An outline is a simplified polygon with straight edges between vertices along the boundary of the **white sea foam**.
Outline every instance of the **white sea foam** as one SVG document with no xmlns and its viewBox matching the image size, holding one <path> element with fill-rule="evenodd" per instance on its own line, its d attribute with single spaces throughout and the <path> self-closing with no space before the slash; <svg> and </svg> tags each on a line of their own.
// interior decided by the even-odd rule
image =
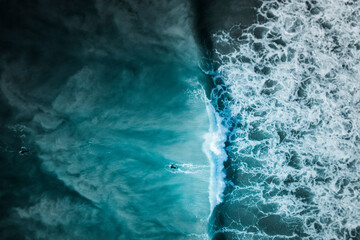
<svg viewBox="0 0 360 240">
<path fill-rule="evenodd" d="M 207 102 L 206 108 L 208 113 L 209 119 L 209 132 L 204 136 L 205 140 L 203 147 L 203 151 L 206 155 L 209 160 L 211 168 L 209 190 L 209 196 L 211 212 L 215 206 L 222 202 L 223 194 L 225 186 L 225 182 L 224 163 L 227 159 L 227 155 L 225 149 L 226 134 L 228 130 L 222 124 L 222 119 L 211 104 Z"/>
<path fill-rule="evenodd" d="M 256 201 L 268 204 L 275 203 L 279 207 L 270 213 L 301 220 L 305 236 L 310 236 L 314 239 L 359 238 L 360 200 L 360 148 L 360 41 L 360 3 L 356 1 L 323 0 L 315 1 L 298 1 L 264 1 L 259 11 L 259 15 L 267 19 L 264 23 L 255 24 L 246 29 L 236 26 L 229 31 L 219 33 L 214 36 L 217 40 L 217 53 L 222 63 L 219 72 L 230 97 L 226 103 L 230 108 L 231 119 L 238 127 L 228 135 L 232 143 L 233 165 L 240 172 L 256 176 L 261 173 L 262 179 L 277 179 L 268 183 L 250 181 L 245 187 L 240 184 L 235 189 L 240 191 L 246 188 L 252 189 Z M 260 237 L 264 235 L 263 229 L 250 234 L 244 225 L 239 232 L 244 236 Z M 236 231 L 231 227 L 227 227 L 228 232 Z M 227 49 L 228 53 L 223 53 L 221 49 Z"/>
</svg>

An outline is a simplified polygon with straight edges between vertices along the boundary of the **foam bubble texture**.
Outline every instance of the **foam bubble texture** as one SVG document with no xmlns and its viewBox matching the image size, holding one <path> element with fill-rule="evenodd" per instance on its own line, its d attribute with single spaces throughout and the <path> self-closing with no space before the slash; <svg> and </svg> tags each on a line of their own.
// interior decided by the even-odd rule
<svg viewBox="0 0 360 240">
<path fill-rule="evenodd" d="M 232 176 L 228 176 L 234 183 L 233 189 L 227 194 L 224 209 L 235 204 L 238 208 L 225 214 L 223 228 L 217 230 L 239 239 L 272 239 L 278 237 L 300 237 L 304 239 L 360 239 L 360 151 L 359 147 L 360 141 L 360 40 L 360 3 L 356 1 L 323 0 L 319 1 L 284 1 L 264 1 L 258 12 L 258 22 L 246 29 L 236 25 L 229 31 L 219 32 L 214 36 L 217 40 L 216 51 L 220 61 L 219 72 L 224 81 L 217 86 L 226 89 L 227 98 L 222 102 L 230 114 L 229 119 L 235 127 L 229 135 Z"/>
<path fill-rule="evenodd" d="M 209 160 L 211 169 L 210 176 L 209 193 L 209 197 L 211 212 L 215 206 L 222 202 L 223 198 L 223 193 L 225 186 L 224 177 L 225 179 L 224 167 L 224 163 L 227 159 L 227 155 L 225 149 L 226 134 L 228 129 L 222 125 L 222 119 L 209 102 L 206 106 L 209 118 L 209 131 L 204 137 L 203 151 L 206 155 Z"/>
</svg>

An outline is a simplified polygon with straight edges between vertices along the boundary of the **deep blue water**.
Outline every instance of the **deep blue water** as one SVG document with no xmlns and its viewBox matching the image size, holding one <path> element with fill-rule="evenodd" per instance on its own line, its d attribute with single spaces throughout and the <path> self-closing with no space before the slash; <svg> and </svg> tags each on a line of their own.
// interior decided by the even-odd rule
<svg viewBox="0 0 360 240">
<path fill-rule="evenodd" d="M 319 1 L 236 0 L 150 1 L 117 1 L 96 0 L 84 2 L 40 1 L 0 1 L 0 10 L 0 134 L 0 239 L 288 239 L 360 239 L 359 131 L 360 75 L 360 7 L 358 1 L 323 0 Z"/>
</svg>

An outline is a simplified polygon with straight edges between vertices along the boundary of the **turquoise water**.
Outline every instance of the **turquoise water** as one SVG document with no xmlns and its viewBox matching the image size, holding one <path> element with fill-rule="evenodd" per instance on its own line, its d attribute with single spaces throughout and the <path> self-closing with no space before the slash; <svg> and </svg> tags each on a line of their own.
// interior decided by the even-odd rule
<svg viewBox="0 0 360 240">
<path fill-rule="evenodd" d="M 262 0 L 126 1 L 93 0 L 85 2 L 8 1 L 0 4 L 0 231 L 0 239 L 137 239 L 198 239 L 327 240 L 338 239 L 355 240 L 360 238 L 359 177 L 360 30 L 360 7 L 358 1 L 323 0 L 319 1 Z"/>
<path fill-rule="evenodd" d="M 38 151 L 45 170 L 56 174 L 60 180 L 97 206 L 113 213 L 124 233 L 124 238 L 158 238 L 159 231 L 167 238 L 181 239 L 192 233 L 202 234 L 206 225 L 206 218 L 209 212 L 208 199 L 208 162 L 201 149 L 203 137 L 207 130 L 208 121 L 203 102 L 188 95 L 188 88 L 199 89 L 185 82 L 187 73 L 192 71 L 188 68 L 183 69 L 171 63 L 157 63 L 153 65 L 147 64 L 146 68 L 132 70 L 117 68 L 115 77 L 105 81 L 111 69 L 96 70 L 86 67 L 71 77 L 60 93 L 52 103 L 53 110 L 57 114 L 45 113 L 36 114 L 32 121 L 47 132 L 32 133 Z M 173 164 L 179 168 L 173 171 L 168 167 Z M 74 88 L 77 94 L 73 95 Z"/>
<path fill-rule="evenodd" d="M 22 23 L 10 21 L 13 16 L 6 16 L 7 24 L 16 26 L 4 28 L 3 43 L 10 39 L 12 48 L 3 47 L 4 51 L 1 79 L 1 105 L 10 110 L 3 112 L 2 125 L 6 134 L 1 136 L 3 196 L 11 201 L 3 199 L 1 205 L 6 211 L 2 223 L 1 233 L 4 238 L 29 239 L 207 239 L 207 219 L 210 213 L 209 192 L 210 164 L 202 149 L 205 134 L 209 131 L 209 121 L 202 87 L 200 82 L 203 75 L 197 65 L 199 54 L 186 17 L 189 5 L 176 3 L 165 5 L 153 4 L 142 10 L 142 5 L 130 4 L 141 16 L 136 18 L 131 11 L 114 3 L 98 2 L 92 6 L 86 6 L 79 3 L 70 4 L 62 9 L 49 3 L 36 4 L 19 10 L 15 4 L 8 3 L 9 14 L 26 15 Z M 169 12 L 156 19 L 160 22 L 148 25 L 148 21 L 161 11 L 176 8 L 178 13 Z M 29 153 L 19 154 L 21 147 L 28 149 Z M 83 17 L 77 13 L 80 8 L 86 13 Z M 163 27 L 154 28 L 157 23 Z M 64 20 L 63 14 L 69 14 Z"/>
</svg>

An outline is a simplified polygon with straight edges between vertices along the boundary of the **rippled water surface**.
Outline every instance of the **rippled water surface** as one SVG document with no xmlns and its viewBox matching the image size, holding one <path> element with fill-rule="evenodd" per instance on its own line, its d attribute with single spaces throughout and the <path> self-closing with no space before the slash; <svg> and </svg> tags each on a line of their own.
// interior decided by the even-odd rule
<svg viewBox="0 0 360 240">
<path fill-rule="evenodd" d="M 285 239 L 360 239 L 360 131 L 360 40 L 360 3 L 356 0 L 321 0 L 317 1 L 265 0 L 119 1 L 94 0 L 85 2 L 29 1 L 0 2 L 0 178 L 0 239 L 208 239 Z"/>
<path fill-rule="evenodd" d="M 360 67 L 359 34 L 358 24 L 360 11 L 357 1 L 264 1 L 258 11 L 258 21 L 246 28 L 237 25 L 226 31 L 221 31 L 213 36 L 216 40 L 215 50 L 220 62 L 214 81 L 218 82 L 217 88 L 213 90 L 214 98 L 219 98 L 222 115 L 227 119 L 224 123 L 230 130 L 227 149 L 230 156 L 227 172 L 228 185 L 223 203 L 218 207 L 218 213 L 214 219 L 214 230 L 222 232 L 217 235 L 227 239 L 359 239 L 359 233 L 359 100 L 359 71 Z"/>
</svg>

